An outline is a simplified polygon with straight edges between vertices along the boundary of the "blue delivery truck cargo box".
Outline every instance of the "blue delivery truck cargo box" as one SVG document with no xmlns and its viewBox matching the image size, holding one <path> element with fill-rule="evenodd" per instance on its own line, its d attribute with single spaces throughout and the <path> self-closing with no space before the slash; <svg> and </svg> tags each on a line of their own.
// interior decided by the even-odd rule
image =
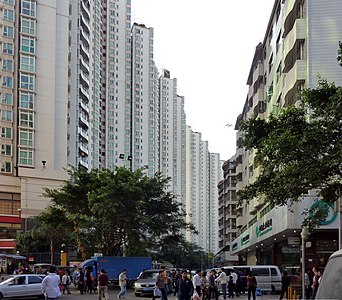
<svg viewBox="0 0 342 300">
<path fill-rule="evenodd" d="M 87 260 L 80 264 L 80 268 L 84 269 L 88 267 L 91 267 L 96 280 L 101 269 L 104 269 L 108 274 L 110 284 L 118 285 L 118 278 L 123 269 L 126 269 L 126 275 L 128 279 L 128 287 L 133 287 L 134 282 L 136 281 L 139 275 L 143 270 L 152 268 L 152 257 L 130 257 L 108 256 L 98 257 Z"/>
</svg>

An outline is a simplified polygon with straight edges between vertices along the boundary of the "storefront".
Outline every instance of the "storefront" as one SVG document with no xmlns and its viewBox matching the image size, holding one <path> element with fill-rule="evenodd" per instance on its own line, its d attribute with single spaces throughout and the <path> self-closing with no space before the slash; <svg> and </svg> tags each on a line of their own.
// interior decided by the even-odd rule
<svg viewBox="0 0 342 300">
<path fill-rule="evenodd" d="M 300 269 L 301 255 L 301 237 L 300 239 L 301 226 L 304 219 L 302 211 L 313 209 L 322 203 L 319 199 L 311 197 L 306 197 L 301 202 L 294 204 L 291 211 L 284 207 L 280 207 L 274 208 L 267 213 L 257 219 L 257 221 L 240 235 L 231 245 L 233 254 L 239 255 L 239 264 L 251 265 L 262 264 L 274 264 L 279 266 L 281 270 L 291 270 L 291 272 L 298 273 Z M 328 215 L 319 228 L 310 234 L 306 242 L 306 267 L 318 266 L 324 267 L 330 255 L 338 249 L 338 237 L 339 219 L 336 212 L 331 208 Z"/>
</svg>

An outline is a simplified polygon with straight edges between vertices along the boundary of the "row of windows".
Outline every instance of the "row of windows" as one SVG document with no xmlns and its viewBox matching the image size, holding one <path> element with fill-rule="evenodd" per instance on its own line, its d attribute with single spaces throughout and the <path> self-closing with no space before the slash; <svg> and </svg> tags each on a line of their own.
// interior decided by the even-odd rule
<svg viewBox="0 0 342 300">
<path fill-rule="evenodd" d="M 22 36 L 21 38 L 21 42 L 20 51 L 25 53 L 34 54 L 35 54 L 35 47 L 36 41 L 34 38 Z M 13 43 L 5 42 L 2 45 L 2 53 L 7 54 L 13 55 L 13 50 L 14 48 Z"/>
<path fill-rule="evenodd" d="M 21 73 L 20 76 L 20 81 L 19 88 L 35 92 L 35 75 Z M 13 77 L 11 76 L 2 76 L 1 81 L 1 86 L 5 88 L 13 88 Z M 29 65 L 28 68 L 30 67 Z"/>
</svg>

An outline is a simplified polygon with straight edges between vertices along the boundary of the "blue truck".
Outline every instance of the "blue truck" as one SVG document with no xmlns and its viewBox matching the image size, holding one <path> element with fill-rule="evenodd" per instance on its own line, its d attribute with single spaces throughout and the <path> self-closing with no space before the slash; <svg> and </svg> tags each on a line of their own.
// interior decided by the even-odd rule
<svg viewBox="0 0 342 300">
<path fill-rule="evenodd" d="M 118 279 L 119 275 L 123 269 L 126 269 L 126 275 L 128 279 L 128 287 L 132 288 L 139 275 L 143 270 L 152 268 L 152 257 L 130 257 L 108 256 L 104 256 L 102 257 L 96 257 L 86 260 L 80 264 L 80 268 L 84 269 L 90 267 L 96 280 L 101 269 L 103 269 L 108 273 L 109 283 L 110 284 L 115 286 L 118 285 Z"/>
</svg>

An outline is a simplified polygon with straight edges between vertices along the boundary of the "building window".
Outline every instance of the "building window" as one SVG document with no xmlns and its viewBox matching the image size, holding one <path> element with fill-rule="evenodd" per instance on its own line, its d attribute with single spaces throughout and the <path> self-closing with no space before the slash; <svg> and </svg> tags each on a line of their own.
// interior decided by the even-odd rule
<svg viewBox="0 0 342 300">
<path fill-rule="evenodd" d="M 11 171 L 11 162 L 4 161 L 6 162 L 1 162 L 1 167 L 0 171 L 3 172 L 10 173 Z"/>
<path fill-rule="evenodd" d="M 22 36 L 21 39 L 21 51 L 24 52 L 32 54 L 35 54 L 35 40 L 34 38 L 26 37 Z"/>
<path fill-rule="evenodd" d="M 24 91 L 20 91 L 19 96 L 19 106 L 22 108 L 33 109 L 34 107 L 34 94 L 33 94 L 29 92 Z"/>
<path fill-rule="evenodd" d="M 1 98 L 1 103 L 4 104 L 8 105 L 12 105 L 13 101 L 13 95 L 8 93 L 2 93 Z"/>
<path fill-rule="evenodd" d="M 1 138 L 5 138 L 10 139 L 12 138 L 12 128 L 4 127 L 2 127 L 1 130 Z"/>
<path fill-rule="evenodd" d="M 13 38 L 14 36 L 14 31 L 13 27 L 9 26 L 3 26 L 3 35 L 4 37 Z"/>
<path fill-rule="evenodd" d="M 2 52 L 5 54 L 13 54 L 13 45 L 14 44 L 5 42 L 3 43 Z"/>
<path fill-rule="evenodd" d="M 10 76 L 2 76 L 1 84 L 3 86 L 1 87 L 12 88 L 13 84 L 13 78 Z"/>
<path fill-rule="evenodd" d="M 19 145 L 22 146 L 26 146 L 33 147 L 33 131 L 21 129 L 19 131 Z"/>
<path fill-rule="evenodd" d="M 20 149 L 19 152 L 19 164 L 23 165 L 27 165 L 32 166 L 33 164 L 33 150 L 31 149 Z"/>
<path fill-rule="evenodd" d="M 12 146 L 10 145 L 2 144 L 1 147 L 1 155 L 10 156 L 12 155 Z"/>
<path fill-rule="evenodd" d="M 19 115 L 19 125 L 22 127 L 26 127 L 33 128 L 34 126 L 34 116 L 32 112 L 27 112 L 21 111 Z"/>
<path fill-rule="evenodd" d="M 3 20 L 9 21 L 12 22 L 14 21 L 14 12 L 13 10 L 5 9 L 3 11 Z"/>
<path fill-rule="evenodd" d="M 31 91 L 35 91 L 35 76 L 33 75 L 24 74 L 20 74 L 20 88 L 23 89 L 29 90 Z"/>
<path fill-rule="evenodd" d="M 24 54 L 20 56 L 20 69 L 23 71 L 25 71 L 33 73 L 35 72 L 35 57 L 30 56 L 28 55 L 24 55 Z"/>
<path fill-rule="evenodd" d="M 7 71 L 13 71 L 13 61 L 9 59 L 3 59 L 2 62 L 2 70 Z"/>
<path fill-rule="evenodd" d="M 1 110 L 1 120 L 4 121 L 11 122 L 12 120 L 12 111 L 5 110 Z"/>
<path fill-rule="evenodd" d="M 2 2 L 6 4 L 14 5 L 15 3 L 14 4 L 15 0 L 3 0 Z"/>
<path fill-rule="evenodd" d="M 21 33 L 22 33 L 30 35 L 35 35 L 36 33 L 36 21 L 32 19 L 21 18 Z"/>
<path fill-rule="evenodd" d="M 36 5 L 35 1 L 29 0 L 22 0 L 21 9 L 21 13 L 28 16 L 35 17 L 36 15 Z"/>
</svg>

